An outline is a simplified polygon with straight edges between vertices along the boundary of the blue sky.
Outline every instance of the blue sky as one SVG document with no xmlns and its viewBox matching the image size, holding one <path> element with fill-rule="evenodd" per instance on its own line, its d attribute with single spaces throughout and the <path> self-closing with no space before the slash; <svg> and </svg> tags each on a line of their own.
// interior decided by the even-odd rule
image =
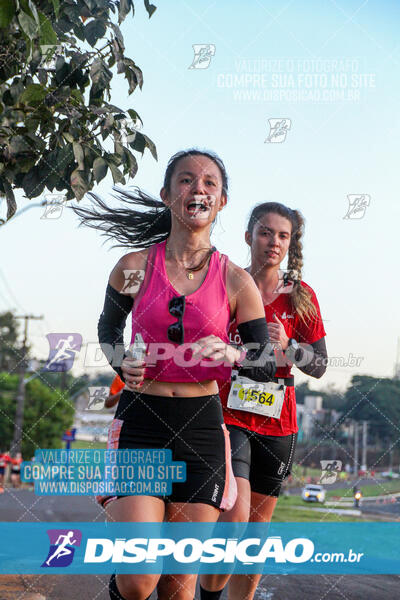
<svg viewBox="0 0 400 600">
<path fill-rule="evenodd" d="M 112 101 L 121 107 L 137 109 L 144 122 L 143 131 L 156 142 L 159 158 L 156 163 L 147 151 L 139 163 L 139 173 L 133 182 L 157 196 L 168 158 L 179 149 L 194 146 L 216 150 L 225 162 L 230 180 L 230 199 L 214 231 L 214 243 L 236 263 L 246 267 L 249 255 L 244 240 L 245 223 L 255 203 L 275 200 L 301 210 L 306 220 L 303 279 L 316 291 L 325 322 L 329 355 L 346 358 L 351 354 L 361 358 L 358 367 L 330 368 L 322 380 L 311 383 L 315 390 L 332 382 L 343 389 L 355 372 L 382 377 L 393 376 L 397 337 L 400 333 L 398 310 L 398 223 L 400 215 L 398 187 L 400 46 L 398 39 L 400 7 L 396 2 L 338 0 L 299 2 L 194 2 L 161 2 L 150 21 L 141 2 L 136 2 L 136 16 L 127 18 L 122 27 L 128 54 L 144 71 L 144 88 L 129 97 L 124 79 L 114 77 Z M 77 218 L 65 210 L 59 219 L 41 219 L 44 210 L 32 208 L 3 228 L 0 240 L 1 272 L 9 286 L 0 286 L 0 310 L 11 308 L 45 316 L 45 321 L 30 324 L 30 338 L 37 356 L 46 357 L 48 349 L 45 334 L 53 332 L 81 332 L 85 343 L 96 341 L 96 328 L 109 272 L 123 252 L 104 243 L 97 233 L 77 226 Z M 207 69 L 190 69 L 194 44 L 212 44 L 216 49 Z M 290 119 L 290 128 L 283 143 L 265 143 L 269 130 L 268 119 Z M 349 205 L 347 195 L 368 194 L 369 204 L 362 219 L 344 219 Z M 96 190 L 106 198 L 113 184 L 108 176 Z M 30 203 L 17 194 L 21 208 Z M 272 91 L 282 95 L 274 100 Z M 342 87 L 331 87 L 340 80 Z"/>
</svg>

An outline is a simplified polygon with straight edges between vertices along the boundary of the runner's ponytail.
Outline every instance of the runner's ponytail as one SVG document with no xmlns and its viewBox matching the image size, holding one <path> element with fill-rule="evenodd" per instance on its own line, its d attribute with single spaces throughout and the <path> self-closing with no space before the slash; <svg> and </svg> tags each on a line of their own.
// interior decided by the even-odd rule
<svg viewBox="0 0 400 600">
<path fill-rule="evenodd" d="M 308 319 L 312 319 L 317 317 L 317 311 L 313 302 L 309 291 L 301 285 L 303 262 L 303 255 L 302 250 L 303 248 L 302 239 L 304 232 L 304 219 L 300 211 L 290 209 L 293 215 L 292 226 L 292 232 L 288 255 L 288 262 L 289 280 L 292 277 L 294 281 L 294 285 L 291 297 L 292 304 L 300 318 L 304 323 Z"/>
</svg>

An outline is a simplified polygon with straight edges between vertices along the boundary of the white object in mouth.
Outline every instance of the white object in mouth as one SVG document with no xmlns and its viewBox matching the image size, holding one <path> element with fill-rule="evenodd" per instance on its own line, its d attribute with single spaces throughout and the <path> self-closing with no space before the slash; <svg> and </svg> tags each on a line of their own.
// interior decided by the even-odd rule
<svg viewBox="0 0 400 600">
<path fill-rule="evenodd" d="M 200 203 L 205 204 L 209 207 L 210 207 L 214 205 L 216 201 L 216 196 L 211 194 L 207 195 L 201 195 L 197 194 L 193 196 L 193 200 Z"/>
<path fill-rule="evenodd" d="M 200 195 L 198 194 L 193 196 L 193 201 L 188 204 L 187 207 L 188 212 L 190 212 L 192 218 L 199 217 L 206 218 L 212 207 L 215 203 L 216 197 L 212 195 Z"/>
</svg>

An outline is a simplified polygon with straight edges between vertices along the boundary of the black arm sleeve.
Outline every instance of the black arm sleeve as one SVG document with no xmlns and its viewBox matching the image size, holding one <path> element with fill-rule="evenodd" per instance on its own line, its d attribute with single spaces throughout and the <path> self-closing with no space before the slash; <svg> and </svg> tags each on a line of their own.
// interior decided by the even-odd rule
<svg viewBox="0 0 400 600">
<path fill-rule="evenodd" d="M 311 344 L 313 350 L 301 348 L 295 353 L 293 359 L 289 358 L 302 372 L 315 378 L 320 378 L 325 373 L 327 364 L 327 350 L 325 341 L 325 337 Z"/>
<path fill-rule="evenodd" d="M 259 318 L 238 325 L 238 331 L 244 345 L 249 348 L 247 352 L 246 357 L 239 370 L 239 375 L 247 377 L 256 381 L 266 382 L 271 380 L 274 376 L 276 369 L 276 362 L 272 344 L 270 343 L 267 325 L 265 318 Z"/>
<path fill-rule="evenodd" d="M 131 297 L 118 292 L 109 284 L 107 285 L 104 307 L 99 319 L 98 326 L 98 337 L 102 350 L 111 366 L 124 381 L 121 368 L 122 361 L 125 355 L 124 348 L 123 334 L 128 314 L 131 312 L 134 302 Z"/>
</svg>

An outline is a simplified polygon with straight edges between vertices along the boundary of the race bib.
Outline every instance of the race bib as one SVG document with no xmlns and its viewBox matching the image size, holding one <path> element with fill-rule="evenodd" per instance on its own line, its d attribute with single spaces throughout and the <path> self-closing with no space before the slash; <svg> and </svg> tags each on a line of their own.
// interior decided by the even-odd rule
<svg viewBox="0 0 400 600">
<path fill-rule="evenodd" d="M 240 410 L 254 413 L 278 419 L 280 418 L 285 395 L 285 387 L 283 383 L 269 382 L 265 383 L 257 382 L 245 377 L 233 374 L 231 386 L 228 398 L 227 406 L 235 410 Z"/>
</svg>

